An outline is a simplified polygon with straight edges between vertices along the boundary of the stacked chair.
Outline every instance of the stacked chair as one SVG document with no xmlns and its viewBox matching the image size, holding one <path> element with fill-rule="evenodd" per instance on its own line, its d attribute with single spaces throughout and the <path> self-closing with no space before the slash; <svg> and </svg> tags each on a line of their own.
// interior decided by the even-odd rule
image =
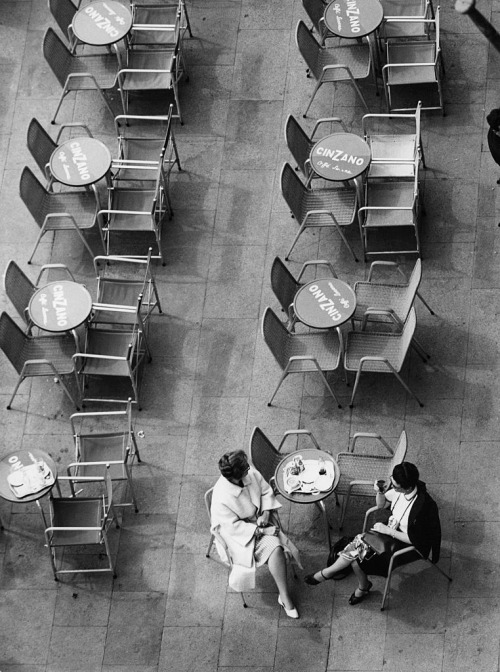
<svg viewBox="0 0 500 672">
<path fill-rule="evenodd" d="M 364 182 L 360 186 L 358 220 L 361 241 L 365 260 L 375 255 L 391 255 L 412 254 L 421 255 L 421 248 L 419 230 L 419 220 L 421 208 L 419 192 L 419 169 L 421 164 L 425 166 L 420 137 L 420 123 L 421 103 L 419 102 L 414 114 L 373 114 L 365 115 L 362 121 L 364 136 L 371 149 L 372 161 Z"/>
</svg>

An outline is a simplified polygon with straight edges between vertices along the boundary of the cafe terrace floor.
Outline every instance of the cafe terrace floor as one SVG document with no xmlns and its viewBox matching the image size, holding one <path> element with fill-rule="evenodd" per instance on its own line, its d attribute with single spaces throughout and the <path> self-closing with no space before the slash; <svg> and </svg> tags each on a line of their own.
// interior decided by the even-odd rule
<svg viewBox="0 0 500 672">
<path fill-rule="evenodd" d="M 348 409 L 349 390 L 337 374 L 332 378 L 345 408 L 339 410 L 314 376 L 293 376 L 285 382 L 272 409 L 265 403 L 280 374 L 260 335 L 259 320 L 267 304 L 277 308 L 268 280 L 273 257 L 284 256 L 297 229 L 279 192 L 279 172 L 288 155 L 283 136 L 284 121 L 291 112 L 300 119 L 313 87 L 295 45 L 294 26 L 304 15 L 300 0 L 189 0 L 188 7 L 195 37 L 185 42 L 190 82 L 179 84 L 186 125 L 175 127 L 184 173 L 172 175 L 173 220 L 164 227 L 165 267 L 157 266 L 157 278 L 165 315 L 152 317 L 151 340 L 154 359 L 144 372 L 143 411 L 135 416 L 143 464 L 134 468 L 140 513 L 124 513 L 120 531 L 111 531 L 119 578 L 77 576 L 54 583 L 36 506 L 0 504 L 5 529 L 0 534 L 0 669 L 4 672 L 309 672 L 337 671 L 496 672 L 499 664 L 500 622 L 500 496 L 498 463 L 500 451 L 500 360 L 498 342 L 500 303 L 499 169 L 491 160 L 486 141 L 486 114 L 500 103 L 500 59 L 468 19 L 457 14 L 449 0 L 441 7 L 447 115 L 423 114 L 423 140 L 428 168 L 420 177 L 426 216 L 422 219 L 423 271 L 422 293 L 436 312 L 434 317 L 418 304 L 417 338 L 433 356 L 426 365 L 412 352 L 404 375 L 426 405 L 421 409 L 389 375 L 363 379 L 355 408 Z M 266 569 L 259 572 L 257 590 L 247 596 L 250 608 L 243 610 L 240 596 L 228 590 L 226 568 L 204 556 L 209 536 L 203 494 L 217 479 L 217 459 L 224 451 L 248 447 L 249 435 L 256 424 L 277 443 L 284 430 L 300 427 L 312 430 L 322 447 L 335 453 L 346 448 L 355 431 L 379 432 L 393 444 L 404 427 L 409 437 L 408 459 L 417 464 L 440 508 L 443 527 L 442 567 L 454 576 L 451 586 L 436 572 L 417 563 L 394 578 L 388 611 L 379 612 L 383 581 L 376 577 L 370 598 L 353 608 L 346 601 L 354 586 L 352 578 L 310 589 L 299 578 L 292 589 L 301 620 L 288 620 L 277 603 L 275 589 Z M 23 165 L 37 169 L 26 148 L 26 130 L 33 115 L 47 128 L 61 89 L 41 55 L 42 36 L 52 22 L 43 0 L 2 0 L 0 7 L 0 163 L 0 269 L 12 258 L 34 279 L 42 262 L 65 262 L 92 291 L 96 289 L 90 257 L 76 237 L 65 232 L 42 244 L 31 268 L 26 263 L 38 229 L 17 194 Z M 73 456 L 69 417 L 74 410 L 52 379 L 24 382 L 11 410 L 4 409 L 16 379 L 4 356 L 0 356 L 1 453 L 37 446 L 51 453 L 62 472 Z M 304 233 L 292 256 L 289 267 L 296 274 L 305 259 L 331 259 L 341 277 L 352 283 L 367 272 L 362 263 L 355 264 L 334 232 Z M 305 573 L 322 566 L 326 555 L 321 520 L 315 507 L 285 506 L 283 519 L 302 554 Z M 113 123 L 96 93 L 84 93 L 64 102 L 60 121 L 80 120 L 113 149 Z M 349 86 L 340 85 L 334 112 L 359 134 L 363 111 Z M 333 114 L 331 90 L 325 85 L 310 110 L 316 118 Z M 499 0 L 478 0 L 477 7 L 500 27 Z M 359 530 L 366 501 L 352 507 L 345 533 Z M 362 85 L 373 111 L 384 111 L 371 83 Z M 333 496 L 326 501 L 335 539 L 338 534 L 338 517 Z M 357 227 L 347 235 L 360 254 Z M 2 293 L 1 308 L 15 312 Z"/>
</svg>

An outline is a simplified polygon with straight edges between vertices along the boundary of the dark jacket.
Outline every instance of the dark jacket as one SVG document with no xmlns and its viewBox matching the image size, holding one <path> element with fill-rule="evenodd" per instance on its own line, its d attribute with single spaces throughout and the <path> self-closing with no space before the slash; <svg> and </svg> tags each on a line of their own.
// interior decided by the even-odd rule
<svg viewBox="0 0 500 672">
<path fill-rule="evenodd" d="M 431 554 L 431 561 L 435 563 L 439 562 L 441 541 L 441 529 L 438 508 L 435 502 L 428 493 L 424 482 L 419 481 L 417 485 L 417 498 L 410 510 L 408 521 L 408 535 L 412 544 L 417 548 L 422 555 L 426 558 Z"/>
</svg>

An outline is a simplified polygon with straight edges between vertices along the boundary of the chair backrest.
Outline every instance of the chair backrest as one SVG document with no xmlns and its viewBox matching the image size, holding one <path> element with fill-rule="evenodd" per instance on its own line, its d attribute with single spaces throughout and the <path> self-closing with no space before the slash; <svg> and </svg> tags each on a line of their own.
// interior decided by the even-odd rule
<svg viewBox="0 0 500 672">
<path fill-rule="evenodd" d="M 5 311 L 0 314 L 0 348 L 20 375 L 25 359 L 23 356 L 23 348 L 25 340 L 28 338 L 8 314 Z"/>
<path fill-rule="evenodd" d="M 322 36 L 327 30 L 323 19 L 326 5 L 322 0 L 302 0 L 303 7 L 317 32 Z"/>
<path fill-rule="evenodd" d="M 24 167 L 20 180 L 20 196 L 26 206 L 37 223 L 42 226 L 44 222 L 44 211 L 43 204 L 47 194 L 46 190 L 28 167 Z"/>
<path fill-rule="evenodd" d="M 273 262 L 271 270 L 271 287 L 283 310 L 289 317 L 289 309 L 300 286 L 281 259 L 277 256 Z"/>
<path fill-rule="evenodd" d="M 28 326 L 30 322 L 28 312 L 28 305 L 36 287 L 24 272 L 20 268 L 14 260 L 9 260 L 4 276 L 4 286 L 6 294 L 20 316 Z"/>
<path fill-rule="evenodd" d="M 49 0 L 48 3 L 49 9 L 54 19 L 71 46 L 73 39 L 72 31 L 70 29 L 74 17 L 77 11 L 77 7 L 73 4 L 72 0 Z"/>
<path fill-rule="evenodd" d="M 405 460 L 405 458 L 408 446 L 407 434 L 405 430 L 403 430 L 400 436 L 392 457 L 390 463 L 390 472 L 392 475 L 392 471 L 397 464 L 399 464 Z"/>
<path fill-rule="evenodd" d="M 289 163 L 285 163 L 281 173 L 281 191 L 286 202 L 292 213 L 300 225 L 302 218 L 302 203 L 307 191 L 307 189 Z"/>
<path fill-rule="evenodd" d="M 285 137 L 288 148 L 303 174 L 307 176 L 308 173 L 306 165 L 306 161 L 309 159 L 312 142 L 311 140 L 293 116 L 294 115 L 289 115 L 286 121 L 285 128 Z"/>
<path fill-rule="evenodd" d="M 279 365 L 284 370 L 289 360 L 287 355 L 288 349 L 288 341 L 292 336 L 271 308 L 267 307 L 264 313 L 262 323 L 262 333 L 265 341 Z"/>
<path fill-rule="evenodd" d="M 422 273 L 422 263 L 420 258 L 418 258 L 415 264 L 409 279 L 407 289 L 409 306 L 408 309 L 409 310 L 414 301 L 421 281 Z"/>
<path fill-rule="evenodd" d="M 265 435 L 259 427 L 255 427 L 250 438 L 250 459 L 253 465 L 261 474 L 268 483 L 274 478 L 276 468 L 283 457 Z"/>
<path fill-rule="evenodd" d="M 32 118 L 27 131 L 27 145 L 30 152 L 43 175 L 47 178 L 47 165 L 54 150 L 56 149 L 57 145 L 54 141 L 41 125 L 36 118 Z"/>
<path fill-rule="evenodd" d="M 320 45 L 311 33 L 304 22 L 300 20 L 297 25 L 296 32 L 296 42 L 299 50 L 308 67 L 317 81 L 320 78 L 322 71 L 320 56 L 322 49 Z"/>
<path fill-rule="evenodd" d="M 64 87 L 68 75 L 79 70 L 77 66 L 78 59 L 74 56 L 70 52 L 52 28 L 48 28 L 44 36 L 43 43 L 43 54 L 49 66 L 62 87 Z"/>
<path fill-rule="evenodd" d="M 401 333 L 398 337 L 399 339 L 399 350 L 397 360 L 391 361 L 391 364 L 399 371 L 402 367 L 416 328 L 416 313 L 413 306 L 410 311 Z"/>
</svg>

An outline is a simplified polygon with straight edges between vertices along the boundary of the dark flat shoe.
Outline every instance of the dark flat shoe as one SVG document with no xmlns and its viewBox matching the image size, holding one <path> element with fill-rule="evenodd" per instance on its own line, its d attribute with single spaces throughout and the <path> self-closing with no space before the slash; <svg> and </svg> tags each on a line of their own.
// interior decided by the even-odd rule
<svg viewBox="0 0 500 672">
<path fill-rule="evenodd" d="M 367 589 L 356 589 L 363 593 L 359 596 L 357 596 L 355 590 L 351 595 L 348 601 L 350 605 L 354 605 L 358 604 L 364 600 L 368 596 L 369 592 L 374 585 L 369 580 Z"/>
<path fill-rule="evenodd" d="M 314 578 L 314 574 L 309 574 L 304 577 L 304 581 L 306 584 L 314 586 L 329 580 L 333 580 L 333 577 L 325 577 L 322 570 L 320 570 L 321 576 L 323 577 L 323 581 L 318 581 L 318 580 Z"/>
</svg>

